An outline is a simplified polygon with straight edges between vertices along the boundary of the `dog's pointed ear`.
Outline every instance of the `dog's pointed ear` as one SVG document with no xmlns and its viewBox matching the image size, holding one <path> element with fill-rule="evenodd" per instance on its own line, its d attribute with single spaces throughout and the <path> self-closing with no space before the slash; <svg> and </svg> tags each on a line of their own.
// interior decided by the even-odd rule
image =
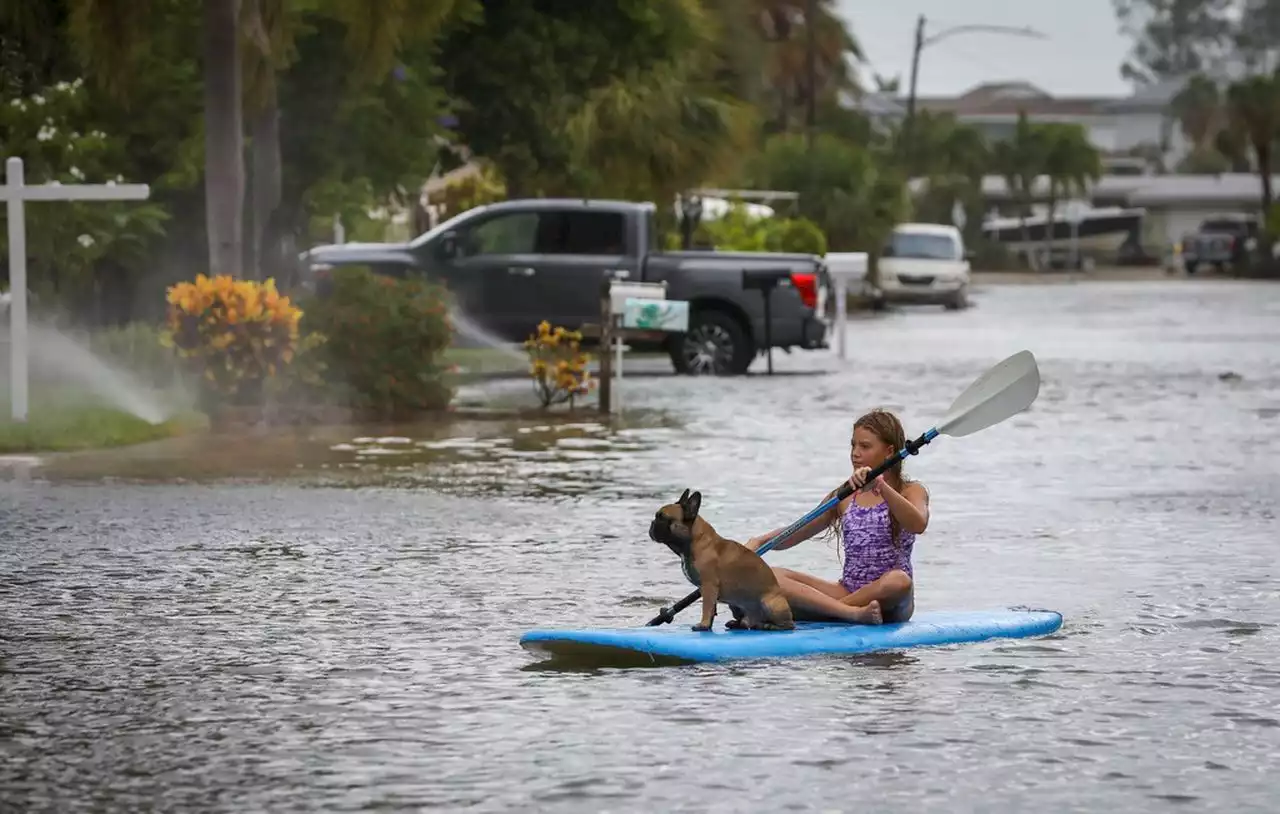
<svg viewBox="0 0 1280 814">
<path fill-rule="evenodd" d="M 686 523 L 692 523 L 697 516 L 700 509 L 701 495 L 699 491 L 694 491 L 683 504 Z"/>
<path fill-rule="evenodd" d="M 677 503 L 683 506 L 688 500 L 690 496 L 690 491 L 687 487 L 677 502 Z"/>
</svg>

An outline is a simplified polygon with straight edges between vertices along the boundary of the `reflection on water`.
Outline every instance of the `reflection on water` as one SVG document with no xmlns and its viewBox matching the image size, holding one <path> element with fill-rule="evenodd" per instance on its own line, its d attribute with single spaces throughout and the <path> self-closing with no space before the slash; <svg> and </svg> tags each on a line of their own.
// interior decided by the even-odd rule
<svg viewBox="0 0 1280 814">
<path fill-rule="evenodd" d="M 609 484 L 613 466 L 630 456 L 657 449 L 674 438 L 680 424 L 661 411 L 637 410 L 611 420 L 582 411 L 578 413 L 553 412 L 543 416 L 489 419 L 447 418 L 434 423 L 377 428 L 384 434 L 367 435 L 368 427 L 289 428 L 240 434 L 208 434 L 176 438 L 135 447 L 53 457 L 41 468 L 40 475 L 54 481 L 109 479 L 176 482 L 283 478 L 309 484 L 360 486 L 412 486 L 473 495 L 483 493 L 551 496 L 626 490 L 626 484 Z"/>
<path fill-rule="evenodd" d="M 348 427 L 247 439 L 189 439 L 101 456 L 70 456 L 33 471 L 30 483 L 0 482 L 0 810 L 350 810 L 692 811 L 795 810 L 958 811 L 1167 810 L 1174 801 L 1198 810 L 1271 811 L 1280 711 L 1280 598 L 1275 541 L 1280 286 L 1175 280 L 1157 284 L 1033 286 L 980 290 L 970 311 L 904 310 L 854 322 L 848 365 L 831 354 L 776 355 L 775 366 L 798 375 L 720 380 L 641 376 L 626 382 L 628 413 L 619 425 L 588 414 L 535 421 L 467 419 L 436 427 Z M 1039 357 L 1043 395 L 1028 413 L 974 437 L 939 439 L 906 464 L 930 489 L 933 518 L 915 551 L 920 610 L 1021 606 L 1062 611 L 1065 625 L 1054 636 L 852 657 L 651 668 L 548 669 L 518 646 L 519 634 L 534 626 L 640 625 L 690 590 L 670 552 L 646 538 L 652 511 L 687 487 L 704 491 L 703 513 L 723 534 L 740 540 L 797 519 L 846 476 L 849 425 L 867 407 L 892 406 L 917 435 L 988 365 L 1026 346 Z M 840 568 L 833 545 L 820 540 L 769 556 L 770 561 L 832 577 Z"/>
</svg>

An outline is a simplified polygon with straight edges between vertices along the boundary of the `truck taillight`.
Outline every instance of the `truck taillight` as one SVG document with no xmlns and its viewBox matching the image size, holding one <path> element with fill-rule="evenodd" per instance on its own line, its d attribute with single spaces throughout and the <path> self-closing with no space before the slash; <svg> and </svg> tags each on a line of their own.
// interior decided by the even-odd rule
<svg viewBox="0 0 1280 814">
<path fill-rule="evenodd" d="M 790 278 L 793 286 L 797 291 L 806 307 L 816 308 L 817 302 L 817 274 L 811 273 L 792 272 Z"/>
</svg>

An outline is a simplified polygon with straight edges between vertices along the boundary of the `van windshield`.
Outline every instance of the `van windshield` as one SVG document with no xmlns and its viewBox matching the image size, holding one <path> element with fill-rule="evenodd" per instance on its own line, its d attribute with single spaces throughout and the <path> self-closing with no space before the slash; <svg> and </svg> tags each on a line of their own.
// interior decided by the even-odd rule
<svg viewBox="0 0 1280 814">
<path fill-rule="evenodd" d="M 894 232 L 883 251 L 883 256 L 909 258 L 949 260 L 957 260 L 961 258 L 961 250 L 954 238 L 944 235 Z"/>
</svg>

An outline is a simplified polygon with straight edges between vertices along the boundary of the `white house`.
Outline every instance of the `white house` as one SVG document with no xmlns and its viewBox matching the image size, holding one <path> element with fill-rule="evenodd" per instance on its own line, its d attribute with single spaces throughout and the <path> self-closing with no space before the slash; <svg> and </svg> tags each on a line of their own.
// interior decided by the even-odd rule
<svg viewBox="0 0 1280 814">
<path fill-rule="evenodd" d="M 1026 81 L 985 83 L 955 97 L 919 96 L 916 101 L 917 109 L 951 113 L 961 122 L 974 126 L 994 141 L 1011 137 L 1021 111 L 1034 122 L 1062 122 L 1082 124 L 1092 144 L 1104 154 L 1110 169 L 1133 168 L 1132 162 L 1126 162 L 1120 156 L 1137 147 L 1157 148 L 1163 156 L 1166 168 L 1174 166 L 1189 150 L 1178 123 L 1168 110 L 1169 102 L 1182 86 L 1179 80 L 1144 86 L 1128 96 L 1083 96 L 1055 97 Z M 859 99 L 848 97 L 843 101 L 849 107 L 861 110 L 874 119 L 900 119 L 905 115 L 906 99 L 900 96 L 891 98 L 884 94 L 867 93 Z"/>
</svg>

